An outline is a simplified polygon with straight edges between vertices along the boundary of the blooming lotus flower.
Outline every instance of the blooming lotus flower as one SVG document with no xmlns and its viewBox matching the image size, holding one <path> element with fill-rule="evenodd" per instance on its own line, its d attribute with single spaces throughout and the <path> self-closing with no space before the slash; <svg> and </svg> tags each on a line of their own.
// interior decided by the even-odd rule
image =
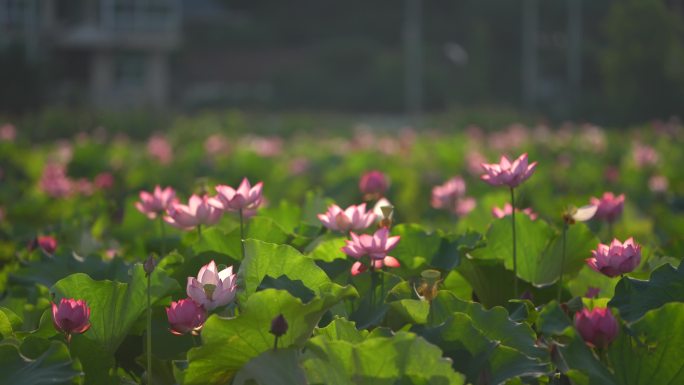
<svg viewBox="0 0 684 385">
<path fill-rule="evenodd" d="M 233 271 L 232 266 L 224 269 L 219 272 L 213 259 L 209 264 L 205 265 L 200 269 L 197 278 L 192 277 L 188 277 L 186 289 L 188 296 L 207 310 L 226 305 L 234 299 L 237 288 L 237 278 Z"/>
<path fill-rule="evenodd" d="M 71 195 L 74 190 L 74 186 L 72 181 L 66 174 L 66 166 L 59 164 L 48 164 L 44 167 L 40 182 L 40 189 L 48 195 L 55 198 L 62 198 Z"/>
<path fill-rule="evenodd" d="M 246 210 L 253 211 L 261 205 L 263 198 L 262 192 L 263 182 L 258 183 L 252 187 L 246 177 L 244 178 L 237 190 L 227 185 L 219 185 L 215 187 L 218 194 L 215 198 L 211 200 L 211 204 L 220 209 L 227 211 L 231 211 Z"/>
<path fill-rule="evenodd" d="M 61 298 L 59 305 L 52 303 L 52 314 L 54 327 L 60 332 L 65 334 L 68 340 L 70 340 L 72 334 L 78 334 L 83 333 L 89 329 L 91 325 L 89 321 L 90 313 L 90 309 L 84 300 L 80 300 Z"/>
<path fill-rule="evenodd" d="M 385 174 L 377 170 L 373 170 L 363 174 L 359 182 L 359 188 L 364 195 L 365 196 L 371 199 L 375 199 L 383 196 L 386 192 L 389 187 L 389 181 Z"/>
<path fill-rule="evenodd" d="M 500 186 L 505 185 L 514 188 L 529 178 L 533 173 L 538 162 L 528 163 L 528 156 L 526 152 L 512 162 L 506 156 L 502 156 L 498 164 L 482 164 L 485 174 L 481 176 L 482 180 L 493 186 Z"/>
<path fill-rule="evenodd" d="M 3 141 L 12 142 L 15 140 L 16 136 L 16 128 L 13 124 L 9 123 L 6 123 L 0 126 L 0 141 Z"/>
<path fill-rule="evenodd" d="M 209 204 L 209 197 L 205 195 L 201 197 L 197 195 L 192 195 L 189 200 L 189 204 L 185 205 L 177 203 L 173 203 L 167 211 L 168 215 L 163 218 L 166 222 L 178 228 L 185 230 L 191 230 L 196 227 L 202 225 L 214 225 L 219 221 L 222 215 L 222 211 Z"/>
<path fill-rule="evenodd" d="M 625 197 L 623 193 L 616 197 L 612 192 L 605 192 L 601 198 L 592 197 L 590 200 L 591 204 L 598 207 L 595 216 L 597 218 L 611 223 L 618 219 L 623 210 Z"/>
<path fill-rule="evenodd" d="M 575 314 L 574 325 L 585 342 L 592 347 L 603 348 L 607 347 L 615 338 L 618 334 L 619 328 L 617 321 L 611 312 L 608 308 L 595 308 L 591 311 L 585 308 Z"/>
<path fill-rule="evenodd" d="M 358 235 L 353 232 L 349 233 L 352 239 L 345 241 L 348 243 L 341 249 L 344 253 L 353 258 L 360 259 L 365 256 L 369 257 L 374 269 L 380 269 L 384 266 L 393 267 L 399 267 L 400 265 L 397 259 L 386 254 L 398 244 L 400 236 L 389 237 L 389 230 L 385 227 L 379 229 L 372 235 L 364 234 Z M 351 269 L 352 275 L 357 275 L 368 269 L 369 267 L 358 261 L 353 264 Z"/>
<path fill-rule="evenodd" d="M 641 247 L 634 242 L 633 238 L 629 238 L 623 244 L 615 238 L 610 245 L 599 244 L 596 250 L 592 251 L 593 257 L 586 260 L 587 264 L 593 269 L 609 277 L 615 277 L 632 271 L 641 263 Z"/>
<path fill-rule="evenodd" d="M 56 239 L 52 236 L 38 236 L 30 242 L 29 241 L 28 247 L 29 251 L 33 251 L 36 247 L 40 247 L 44 252 L 50 255 L 54 253 L 57 248 L 58 244 Z"/>
<path fill-rule="evenodd" d="M 173 158 L 173 151 L 171 145 L 164 135 L 156 134 L 149 138 L 147 145 L 147 151 L 150 156 L 157 159 L 160 163 L 165 165 L 170 163 Z"/>
<path fill-rule="evenodd" d="M 366 204 L 364 203 L 358 205 L 352 205 L 343 211 L 339 206 L 333 204 L 328 209 L 326 213 L 317 215 L 319 219 L 325 227 L 331 230 L 345 233 L 351 230 L 363 230 L 369 227 L 374 222 L 376 217 L 374 213 L 370 211 L 366 212 Z"/>
<path fill-rule="evenodd" d="M 445 209 L 457 215 L 462 216 L 467 214 L 475 208 L 476 204 L 474 198 L 465 196 L 466 186 L 465 182 L 459 175 L 441 185 L 433 187 L 431 203 L 432 207 L 438 209 Z"/>
<path fill-rule="evenodd" d="M 167 187 L 163 189 L 158 185 L 156 185 L 152 193 L 146 191 L 142 191 L 139 193 L 140 201 L 135 203 L 136 208 L 150 219 L 155 219 L 157 215 L 170 209 L 172 205 L 177 202 L 173 188 Z"/>
<path fill-rule="evenodd" d="M 506 203 L 503 208 L 495 207 L 492 208 L 492 216 L 498 219 L 504 218 L 506 216 L 510 216 L 513 211 L 512 205 L 510 203 Z M 521 210 L 516 208 L 516 212 L 521 212 L 526 215 L 532 220 L 536 220 L 538 217 L 537 213 L 533 212 L 532 208 L 526 208 Z"/>
<path fill-rule="evenodd" d="M 167 317 L 170 325 L 170 332 L 177 335 L 182 335 L 190 332 L 196 335 L 203 326 L 207 318 L 207 312 L 204 307 L 198 304 L 189 298 L 185 298 L 176 302 L 172 302 L 170 306 L 166 308 Z"/>
</svg>

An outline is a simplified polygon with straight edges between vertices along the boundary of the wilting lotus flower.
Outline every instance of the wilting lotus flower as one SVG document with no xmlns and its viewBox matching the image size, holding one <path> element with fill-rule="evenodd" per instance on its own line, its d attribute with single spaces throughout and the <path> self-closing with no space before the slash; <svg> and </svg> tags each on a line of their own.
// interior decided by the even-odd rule
<svg viewBox="0 0 684 385">
<path fill-rule="evenodd" d="M 57 248 L 58 244 L 56 239 L 51 236 L 38 236 L 33 240 L 29 246 L 30 251 L 31 250 L 35 249 L 36 246 L 41 248 L 43 250 L 48 254 L 53 254 Z"/>
<path fill-rule="evenodd" d="M 596 212 L 595 217 L 601 220 L 611 223 L 618 219 L 621 214 L 622 214 L 625 197 L 623 193 L 616 197 L 612 192 L 605 192 L 601 198 L 592 197 L 590 200 L 591 204 L 598 207 Z"/>
<path fill-rule="evenodd" d="M 246 177 L 244 178 L 237 190 L 227 185 L 219 185 L 215 187 L 218 194 L 215 198 L 211 200 L 211 204 L 215 207 L 226 211 L 255 210 L 261 205 L 263 198 L 262 190 L 263 186 L 263 182 L 259 182 L 252 187 Z"/>
<path fill-rule="evenodd" d="M 155 219 L 159 214 L 164 212 L 171 208 L 172 204 L 177 202 L 174 189 L 169 187 L 162 189 L 158 184 L 154 189 L 152 193 L 146 191 L 142 191 L 139 193 L 140 201 L 135 204 L 136 208 L 150 219 Z"/>
<path fill-rule="evenodd" d="M 634 242 L 633 238 L 629 238 L 623 244 L 615 238 L 610 245 L 599 244 L 596 250 L 592 251 L 593 257 L 586 260 L 587 264 L 593 269 L 609 277 L 615 277 L 632 271 L 641 263 L 641 247 Z"/>
<path fill-rule="evenodd" d="M 528 156 L 526 152 L 512 162 L 506 157 L 502 156 L 499 164 L 481 164 L 486 173 L 480 177 L 482 180 L 493 186 L 500 186 L 505 185 L 514 188 L 529 178 L 533 173 L 538 162 L 528 163 Z"/>
<path fill-rule="evenodd" d="M 352 239 L 345 241 L 348 243 L 341 249 L 344 253 L 353 258 L 360 259 L 365 256 L 369 257 L 374 269 L 380 269 L 384 266 L 393 267 L 400 267 L 399 261 L 395 258 L 387 255 L 397 244 L 401 240 L 399 236 L 389 237 L 389 230 L 385 227 L 379 229 L 372 235 L 364 234 L 358 235 L 353 232 L 350 233 Z M 352 275 L 357 275 L 367 270 L 369 267 L 358 261 L 353 264 L 351 269 Z"/>
<path fill-rule="evenodd" d="M 476 204 L 474 198 L 468 197 L 465 196 L 466 186 L 465 181 L 459 175 L 450 179 L 442 185 L 433 187 L 431 203 L 432 207 L 438 209 L 445 209 L 457 215 L 462 216 L 467 214 L 475 208 Z"/>
<path fill-rule="evenodd" d="M 370 199 L 376 199 L 382 197 L 386 192 L 389 186 L 389 181 L 385 174 L 377 170 L 373 170 L 363 174 L 359 182 L 359 187 L 364 196 Z"/>
<path fill-rule="evenodd" d="M 346 210 L 342 210 L 339 206 L 333 204 L 328 209 L 326 213 L 317 215 L 322 224 L 327 228 L 334 231 L 339 231 L 345 233 L 351 230 L 363 230 L 369 227 L 374 222 L 376 217 L 374 213 L 370 211 L 366 212 L 366 203 L 361 203 L 363 204 L 349 206 Z"/>
<path fill-rule="evenodd" d="M 192 277 L 188 277 L 186 290 L 189 297 L 199 304 L 203 305 L 205 309 L 209 310 L 226 305 L 234 299 L 237 288 L 237 278 L 231 266 L 218 272 L 214 259 L 208 264 L 203 266 L 199 272 L 197 278 Z"/>
<path fill-rule="evenodd" d="M 574 325 L 585 342 L 592 347 L 601 348 L 607 347 L 617 336 L 619 329 L 617 321 L 611 312 L 608 308 L 595 308 L 591 311 L 585 308 L 575 314 Z"/>
<path fill-rule="evenodd" d="M 209 197 L 205 195 L 201 197 L 193 194 L 189 200 L 189 204 L 185 205 L 177 203 L 173 203 L 167 211 L 168 215 L 163 218 L 166 222 L 178 228 L 185 230 L 191 230 L 197 226 L 206 225 L 214 225 L 219 221 L 222 215 L 222 211 L 209 204 Z"/>
<path fill-rule="evenodd" d="M 176 302 L 172 302 L 170 306 L 166 308 L 167 317 L 170 325 L 170 332 L 177 335 L 182 335 L 190 332 L 196 335 L 203 326 L 207 318 L 207 312 L 204 307 L 198 304 L 189 298 L 185 298 Z"/>
<path fill-rule="evenodd" d="M 59 305 L 52 303 L 52 314 L 54 327 L 60 332 L 66 335 L 68 341 L 70 341 L 72 334 L 78 334 L 83 333 L 89 329 L 91 325 L 89 321 L 90 313 L 90 309 L 84 300 L 80 300 L 61 298 Z"/>
<path fill-rule="evenodd" d="M 492 208 L 492 216 L 499 219 L 503 218 L 512 214 L 513 210 L 511 203 L 506 203 L 503 208 L 495 207 Z M 536 220 L 538 218 L 538 214 L 533 211 L 532 208 L 526 208 L 521 210 L 516 208 L 516 212 L 521 212 L 526 215 L 532 220 Z"/>
</svg>

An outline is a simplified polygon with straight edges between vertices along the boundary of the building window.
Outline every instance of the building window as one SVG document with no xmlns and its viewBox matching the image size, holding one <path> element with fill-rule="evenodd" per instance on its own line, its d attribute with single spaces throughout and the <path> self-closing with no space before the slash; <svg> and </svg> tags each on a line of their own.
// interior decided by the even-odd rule
<svg viewBox="0 0 684 385">
<path fill-rule="evenodd" d="M 114 65 L 114 79 L 117 87 L 140 87 L 144 85 L 146 72 L 144 55 L 139 53 L 120 53 L 115 56 Z"/>
</svg>

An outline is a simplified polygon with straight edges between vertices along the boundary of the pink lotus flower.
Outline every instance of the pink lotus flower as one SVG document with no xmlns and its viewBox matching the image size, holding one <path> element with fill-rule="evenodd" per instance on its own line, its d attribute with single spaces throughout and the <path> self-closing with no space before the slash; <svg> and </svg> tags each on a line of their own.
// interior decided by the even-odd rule
<svg viewBox="0 0 684 385">
<path fill-rule="evenodd" d="M 201 197 L 193 194 L 190 198 L 188 205 L 176 203 L 172 203 L 170 208 L 167 211 L 168 215 L 163 218 L 166 222 L 178 228 L 185 230 L 191 230 L 196 227 L 202 225 L 210 226 L 216 224 L 220 219 L 222 215 L 222 211 L 209 204 L 210 198 L 205 195 Z"/>
<path fill-rule="evenodd" d="M 654 175 L 649 179 L 648 184 L 650 191 L 656 193 L 666 193 L 669 185 L 668 180 L 665 176 L 659 175 Z"/>
<path fill-rule="evenodd" d="M 599 244 L 596 250 L 592 251 L 593 257 L 586 260 L 587 264 L 593 269 L 609 277 L 615 277 L 632 271 L 641 263 L 641 247 L 634 242 L 633 238 L 629 238 L 623 244 L 615 238 L 610 245 Z"/>
<path fill-rule="evenodd" d="M 185 298 L 176 302 L 172 302 L 170 306 L 166 308 L 167 317 L 170 325 L 169 331 L 176 335 L 182 335 L 190 332 L 193 334 L 197 335 L 207 319 L 207 312 L 204 307 L 198 304 L 189 298 Z"/>
<path fill-rule="evenodd" d="M 177 202 L 173 188 L 167 187 L 163 189 L 158 185 L 156 185 L 152 193 L 146 191 L 142 191 L 139 193 L 140 201 L 135 203 L 136 208 L 150 219 L 155 219 L 159 214 L 164 212 L 171 208 L 172 205 Z"/>
<path fill-rule="evenodd" d="M 574 325 L 585 342 L 592 347 L 601 348 L 607 347 L 616 337 L 619 330 L 619 326 L 616 319 L 608 308 L 595 308 L 591 311 L 585 308 L 575 314 Z"/>
<path fill-rule="evenodd" d="M 363 174 L 359 182 L 359 187 L 362 193 L 367 197 L 371 199 L 376 199 L 383 196 L 386 192 L 389 187 L 389 181 L 385 174 L 377 170 L 373 170 Z"/>
<path fill-rule="evenodd" d="M 611 223 L 617 220 L 622 213 L 624 204 L 625 197 L 623 193 L 616 197 L 612 192 L 605 192 L 601 198 L 592 197 L 590 200 L 591 204 L 598 207 L 596 212 L 595 217 L 601 220 Z"/>
<path fill-rule="evenodd" d="M 74 189 L 73 182 L 66 176 L 66 169 L 65 165 L 53 163 L 54 164 L 47 164 L 43 170 L 43 173 L 40 180 L 40 189 L 49 196 L 56 198 L 60 198 L 70 196 Z"/>
<path fill-rule="evenodd" d="M 633 158 L 637 168 L 643 168 L 648 166 L 652 166 L 656 165 L 659 161 L 660 157 L 658 153 L 653 147 L 646 145 L 635 143 L 633 149 Z"/>
<path fill-rule="evenodd" d="M 358 205 L 351 205 L 344 211 L 338 206 L 333 204 L 328 209 L 326 213 L 317 215 L 319 219 L 325 227 L 331 230 L 345 233 L 351 230 L 363 230 L 369 227 L 375 220 L 376 216 L 372 211 L 366 211 L 366 204 L 364 203 Z"/>
<path fill-rule="evenodd" d="M 226 305 L 234 299 L 237 288 L 237 278 L 233 271 L 233 267 L 231 266 L 220 271 L 217 271 L 217 267 L 213 259 L 209 264 L 203 266 L 199 272 L 197 278 L 192 277 L 188 277 L 186 290 L 189 297 L 202 306 L 207 310 Z"/>
<path fill-rule="evenodd" d="M 103 172 L 96 175 L 94 181 L 94 185 L 97 189 L 106 190 L 111 189 L 114 185 L 114 176 L 109 172 Z"/>
<path fill-rule="evenodd" d="M 506 157 L 502 156 L 499 164 L 482 164 L 485 174 L 481 176 L 482 180 L 493 186 L 500 186 L 505 185 L 514 188 L 529 178 L 533 173 L 538 162 L 528 163 L 528 156 L 526 152 L 512 162 Z"/>
<path fill-rule="evenodd" d="M 379 229 L 372 235 L 364 234 L 358 235 L 353 232 L 349 233 L 352 239 L 345 241 L 348 243 L 341 249 L 344 253 L 353 258 L 360 259 L 365 256 L 369 257 L 374 269 L 380 269 L 384 266 L 393 267 L 400 267 L 399 260 L 386 254 L 399 244 L 400 236 L 389 237 L 389 230 L 384 227 Z M 364 265 L 360 260 L 353 264 L 351 271 L 352 275 L 357 275 L 368 269 L 368 266 Z"/>
<path fill-rule="evenodd" d="M 466 215 L 475 208 L 476 202 L 473 198 L 465 196 L 466 186 L 465 181 L 459 175 L 450 179 L 442 185 L 433 187 L 431 203 L 432 207 L 438 209 L 445 209 L 459 216 Z"/>
<path fill-rule="evenodd" d="M 512 205 L 510 203 L 506 203 L 503 208 L 495 207 L 492 208 L 492 216 L 498 219 L 504 218 L 506 216 L 510 216 L 513 211 Z M 526 215 L 532 220 L 536 220 L 538 218 L 538 214 L 533 211 L 532 208 L 526 208 L 521 210 L 516 208 L 516 212 L 521 212 Z"/>
<path fill-rule="evenodd" d="M 79 334 L 83 333 L 89 329 L 91 325 L 89 321 L 90 313 L 90 309 L 84 300 L 80 300 L 61 298 L 59 305 L 52 303 L 52 314 L 54 327 L 60 332 L 65 334 L 68 340 L 70 340 L 72 334 Z"/>
<path fill-rule="evenodd" d="M 173 158 L 173 151 L 171 145 L 165 137 L 159 134 L 155 134 L 149 138 L 147 145 L 147 150 L 148 154 L 157 159 L 160 163 L 165 165 L 170 163 Z"/>
<path fill-rule="evenodd" d="M 211 204 L 217 208 L 226 211 L 234 211 L 243 210 L 254 211 L 261 205 L 263 198 L 262 190 L 263 188 L 263 182 L 259 182 L 252 187 L 247 179 L 248 178 L 244 178 L 237 190 L 227 185 L 219 185 L 215 187 L 218 194 L 215 198 L 211 200 Z"/>
<path fill-rule="evenodd" d="M 58 245 L 57 241 L 54 237 L 50 236 L 38 236 L 31 242 L 29 246 L 29 250 L 32 250 L 39 246 L 43 250 L 48 254 L 53 254 L 56 250 Z"/>
<path fill-rule="evenodd" d="M 0 126 L 0 141 L 3 141 L 12 142 L 15 140 L 16 136 L 16 129 L 14 125 L 10 123 L 6 123 Z"/>
</svg>

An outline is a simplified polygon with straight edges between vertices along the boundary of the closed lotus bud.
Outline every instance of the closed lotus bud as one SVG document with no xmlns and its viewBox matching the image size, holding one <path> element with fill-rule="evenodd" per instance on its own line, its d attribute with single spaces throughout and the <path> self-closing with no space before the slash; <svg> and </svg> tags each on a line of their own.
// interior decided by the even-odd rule
<svg viewBox="0 0 684 385">
<path fill-rule="evenodd" d="M 277 337 L 280 337 L 286 333 L 289 327 L 288 323 L 282 314 L 280 314 L 272 320 L 271 324 L 270 333 Z"/>
<path fill-rule="evenodd" d="M 90 313 L 90 309 L 84 300 L 80 300 L 61 298 L 59 305 L 52 303 L 52 314 L 54 327 L 59 331 L 67 336 L 67 340 L 70 341 L 72 334 L 78 334 L 83 333 L 89 329 L 91 325 L 89 321 Z"/>
<path fill-rule="evenodd" d="M 143 266 L 144 270 L 147 276 L 151 275 L 154 270 L 156 266 L 156 261 L 153 255 L 151 255 L 144 261 Z"/>
<path fill-rule="evenodd" d="M 56 250 L 58 245 L 57 241 L 54 237 L 50 236 L 37 236 L 33 241 L 29 243 L 29 250 L 34 250 L 37 246 L 41 249 L 46 253 L 52 255 Z"/>
<path fill-rule="evenodd" d="M 383 196 L 389 187 L 389 181 L 385 174 L 376 170 L 375 170 L 364 173 L 359 182 L 359 190 L 363 193 L 367 200 L 377 199 Z"/>
<path fill-rule="evenodd" d="M 166 307 L 166 311 L 171 333 L 178 335 L 186 334 L 187 333 L 198 334 L 207 318 L 207 313 L 203 306 L 194 302 L 190 297 L 176 302 L 172 302 L 170 307 Z"/>
<path fill-rule="evenodd" d="M 574 325 L 585 342 L 592 347 L 603 348 L 607 347 L 617 336 L 619 329 L 617 321 L 611 312 L 608 308 L 595 308 L 591 311 L 585 308 L 575 314 Z"/>
</svg>

